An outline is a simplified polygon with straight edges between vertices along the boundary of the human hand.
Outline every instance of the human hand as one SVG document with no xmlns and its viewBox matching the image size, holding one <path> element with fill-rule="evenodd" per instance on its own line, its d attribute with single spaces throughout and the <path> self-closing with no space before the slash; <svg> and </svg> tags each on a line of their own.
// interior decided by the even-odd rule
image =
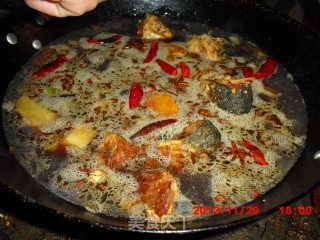
<svg viewBox="0 0 320 240">
<path fill-rule="evenodd" d="M 39 11 L 52 16 L 60 17 L 75 16 L 79 16 L 89 11 L 94 9 L 99 3 L 105 1 L 103 0 L 25 0 L 26 4 L 32 8 Z"/>
</svg>

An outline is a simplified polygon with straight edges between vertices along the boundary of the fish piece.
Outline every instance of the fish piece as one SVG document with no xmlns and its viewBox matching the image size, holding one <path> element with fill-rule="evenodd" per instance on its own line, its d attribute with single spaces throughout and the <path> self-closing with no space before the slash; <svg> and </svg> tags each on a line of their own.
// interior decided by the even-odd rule
<svg viewBox="0 0 320 240">
<path fill-rule="evenodd" d="M 255 80 L 257 80 L 253 77 L 249 77 L 241 78 L 231 76 L 227 74 L 221 74 L 213 76 L 212 76 L 210 80 L 211 81 L 217 84 L 219 84 L 227 86 L 232 89 L 236 89 L 236 90 L 241 88 L 246 84 L 250 84 Z"/>
<path fill-rule="evenodd" d="M 164 157 L 170 160 L 170 162 L 168 168 L 170 172 L 175 173 L 180 172 L 181 168 L 182 170 L 186 164 L 190 161 L 192 153 L 196 152 L 195 151 L 190 145 L 186 144 L 181 140 L 171 140 L 160 143 L 156 148 L 159 154 Z"/>
<path fill-rule="evenodd" d="M 174 204 L 175 199 L 177 194 L 177 188 L 176 181 L 172 175 L 168 172 L 162 169 L 156 170 L 145 170 L 140 173 L 137 178 L 139 184 L 139 188 L 138 190 L 141 194 L 141 201 L 146 204 L 149 213 L 154 213 L 161 218 L 169 214 Z"/>
<path fill-rule="evenodd" d="M 201 155 L 205 154 L 206 156 L 216 150 L 220 144 L 221 140 L 221 135 L 217 128 L 208 120 L 199 120 L 186 127 L 180 135 L 178 140 L 171 140 L 160 143 L 156 148 L 159 154 L 164 157 L 170 159 L 169 167 L 169 171 L 175 173 L 179 172 L 187 164 L 191 162 L 195 163 L 198 157 L 204 157 Z"/>
<path fill-rule="evenodd" d="M 210 153 L 214 152 L 219 146 L 221 141 L 221 135 L 219 131 L 210 120 L 199 120 L 194 122 L 190 125 L 184 129 L 180 136 L 180 139 L 183 139 L 184 142 L 191 145 L 196 151 L 196 152 L 201 153 L 201 152 Z"/>
<path fill-rule="evenodd" d="M 87 180 L 90 182 L 95 183 L 95 184 L 104 182 L 106 180 L 107 176 L 105 171 L 101 169 L 97 169 L 99 170 L 96 170 L 88 172 L 88 175 Z"/>
<path fill-rule="evenodd" d="M 217 61 L 219 59 L 219 55 L 222 50 L 223 50 L 222 41 L 220 38 L 214 38 L 207 34 L 204 34 L 200 35 L 193 35 L 189 41 L 188 43 L 189 51 L 196 54 L 203 55 L 207 58 L 213 61 Z"/>
<path fill-rule="evenodd" d="M 160 143 L 157 147 L 158 152 L 161 154 L 161 155 L 170 159 L 181 159 L 185 158 L 187 153 L 186 149 L 183 145 L 183 144 L 182 140 L 170 140 Z"/>
<path fill-rule="evenodd" d="M 168 44 L 167 47 L 169 56 L 180 57 L 184 56 L 188 54 L 188 51 L 185 49 L 177 45 L 172 44 Z"/>
<path fill-rule="evenodd" d="M 179 184 L 182 195 L 183 194 L 197 205 L 200 204 L 202 205 L 213 206 L 214 204 L 212 196 L 208 194 L 208 190 L 212 188 L 211 177 L 204 174 L 200 174 L 198 173 L 194 174 L 186 173 L 188 174 L 182 173 L 184 174 L 178 174 L 177 176 L 179 179 Z"/>
<path fill-rule="evenodd" d="M 127 161 L 136 157 L 139 151 L 139 147 L 137 145 L 129 143 L 126 139 L 119 135 L 115 133 L 107 133 L 104 140 L 102 142 L 99 146 L 98 148 L 99 156 L 100 161 L 105 165 L 111 168 L 112 169 L 120 169 L 122 168 L 124 163 Z"/>
<path fill-rule="evenodd" d="M 248 113 L 250 110 L 252 105 L 253 99 L 252 89 L 251 85 L 246 85 L 239 89 L 230 89 L 230 88 L 226 86 L 221 84 L 217 84 L 215 88 L 215 100 L 218 106 L 224 110 L 234 114 L 240 115 L 241 114 Z"/>
<path fill-rule="evenodd" d="M 146 18 L 140 22 L 140 24 L 138 30 L 138 36 L 139 36 L 144 40 L 166 40 L 174 38 L 174 33 L 166 26 L 165 25 L 157 16 L 150 14 L 147 13 Z"/>
</svg>

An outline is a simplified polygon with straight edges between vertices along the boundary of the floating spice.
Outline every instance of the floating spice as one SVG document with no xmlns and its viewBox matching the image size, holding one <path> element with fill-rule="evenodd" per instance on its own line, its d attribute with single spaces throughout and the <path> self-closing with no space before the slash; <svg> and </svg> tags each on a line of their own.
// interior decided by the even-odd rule
<svg viewBox="0 0 320 240">
<path fill-rule="evenodd" d="M 67 60 L 67 55 L 61 55 L 63 56 L 58 56 L 55 60 L 49 63 L 42 66 L 42 67 L 32 74 L 32 77 L 37 78 L 41 78 L 45 77 L 51 73 L 52 72 L 59 68 L 65 64 Z"/>
<path fill-rule="evenodd" d="M 136 83 L 134 84 L 133 84 L 130 90 L 129 101 L 129 108 L 132 109 L 138 107 L 142 99 L 144 94 L 143 89 L 140 83 Z"/>
<path fill-rule="evenodd" d="M 135 138 L 143 136 L 149 133 L 154 131 L 155 130 L 166 126 L 174 123 L 178 120 L 176 119 L 165 119 L 167 120 L 163 120 L 152 123 L 144 127 L 136 133 L 129 138 L 132 140 Z"/>
</svg>

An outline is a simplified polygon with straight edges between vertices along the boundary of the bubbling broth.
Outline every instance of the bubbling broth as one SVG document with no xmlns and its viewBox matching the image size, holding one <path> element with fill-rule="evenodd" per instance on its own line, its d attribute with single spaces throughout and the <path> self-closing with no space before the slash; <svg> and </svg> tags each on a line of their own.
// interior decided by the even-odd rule
<svg viewBox="0 0 320 240">
<path fill-rule="evenodd" d="M 240 36 L 201 24 L 168 19 L 163 20 L 167 28 L 163 39 L 147 39 L 150 34 L 147 21 L 140 24 L 140 37 L 128 34 L 134 32 L 138 25 L 137 20 L 125 19 L 92 26 L 65 36 L 43 48 L 24 65 L 10 84 L 3 103 L 3 122 L 8 144 L 15 149 L 14 153 L 19 162 L 33 178 L 57 195 L 92 212 L 114 217 L 128 217 L 133 215 L 145 218 L 151 213 L 165 221 L 168 215 L 172 221 L 179 221 L 181 215 L 192 215 L 194 205 L 239 207 L 271 189 L 282 180 L 297 160 L 303 148 L 306 136 L 306 113 L 304 101 L 289 72 L 256 45 Z"/>
</svg>

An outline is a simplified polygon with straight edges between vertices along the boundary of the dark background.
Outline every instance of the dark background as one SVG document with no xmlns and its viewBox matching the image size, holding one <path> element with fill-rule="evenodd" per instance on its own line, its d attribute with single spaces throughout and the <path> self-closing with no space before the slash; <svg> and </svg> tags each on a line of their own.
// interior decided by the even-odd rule
<svg viewBox="0 0 320 240">
<path fill-rule="evenodd" d="M 315 32 L 318 32 L 320 35 L 320 0 L 261 0 L 257 2 L 262 2 L 266 5 L 275 9 L 276 9 L 284 14 L 288 15 L 293 18 L 300 22 L 308 28 Z M 0 0 L 0 17 L 8 14 L 11 10 L 23 5 L 24 4 L 23 0 Z"/>
</svg>

